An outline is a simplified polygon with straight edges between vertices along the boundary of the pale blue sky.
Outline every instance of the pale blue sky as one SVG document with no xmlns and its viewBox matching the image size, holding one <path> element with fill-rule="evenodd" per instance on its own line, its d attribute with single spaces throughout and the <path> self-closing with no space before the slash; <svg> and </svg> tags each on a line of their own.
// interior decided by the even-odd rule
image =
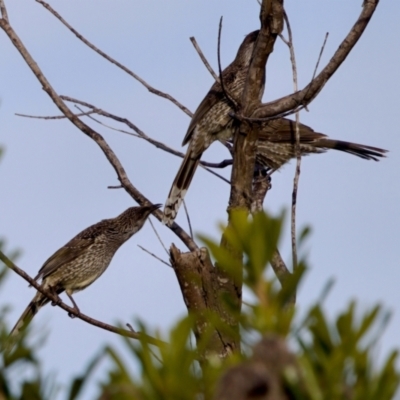
<svg viewBox="0 0 400 400">
<path fill-rule="evenodd" d="M 297 299 L 302 309 L 314 301 L 329 278 L 334 276 L 336 284 L 326 303 L 331 317 L 354 297 L 364 309 L 379 301 L 394 314 L 381 345 L 382 354 L 399 344 L 400 318 L 399 263 L 396 249 L 399 245 L 400 161 L 397 117 L 399 112 L 400 30 L 398 22 L 400 3 L 394 0 L 381 2 L 367 30 L 346 61 L 305 113 L 301 113 L 301 121 L 334 138 L 381 147 L 390 151 L 387 158 L 378 163 L 335 152 L 303 159 L 298 202 L 298 228 L 310 223 L 313 232 L 306 246 L 311 267 Z M 2 31 L 0 37 L 0 142 L 7 150 L 1 164 L 0 235 L 7 236 L 9 248 L 19 247 L 24 251 L 18 265 L 33 276 L 49 256 L 84 228 L 102 219 L 115 216 L 134 203 L 123 190 L 108 190 L 106 186 L 118 184 L 115 173 L 98 147 L 68 121 L 45 121 L 20 118 L 13 113 L 55 115 L 60 114 Z M 215 69 L 218 19 L 223 15 L 222 60 L 224 66 L 231 62 L 244 36 L 258 27 L 258 5 L 256 1 L 201 0 L 147 1 L 79 1 L 50 2 L 74 27 L 96 45 L 159 89 L 168 92 L 194 111 L 213 81 L 188 39 L 194 36 Z M 25 0 L 6 1 L 12 25 L 57 91 L 92 103 L 106 110 L 130 119 L 149 135 L 179 149 L 190 119 L 169 102 L 151 94 L 140 84 L 82 44 L 37 2 Z M 75 298 L 82 312 L 108 323 L 131 322 L 138 317 L 153 327 L 167 328 L 186 311 L 173 271 L 140 250 L 136 245 L 140 243 L 163 258 L 168 259 L 148 223 L 143 230 L 119 251 L 103 277 Z M 311 0 L 300 2 L 285 1 L 294 34 L 300 86 L 304 86 L 310 79 L 326 32 L 331 33 L 321 62 L 324 66 L 361 11 L 361 0 Z M 40 330 L 46 327 L 49 339 L 41 352 L 47 372 L 54 371 L 63 383 L 73 374 L 81 372 L 85 362 L 106 342 L 122 348 L 122 341 L 116 336 L 67 317 L 64 311 L 48 306 L 39 313 L 32 325 Z M 180 161 L 140 140 L 93 125 L 104 136 L 123 164 L 133 184 L 154 202 L 164 203 Z M 229 189 L 227 184 L 199 169 L 186 198 L 195 231 L 218 236 L 217 222 L 224 221 Z M 291 70 L 286 46 L 279 40 L 267 69 L 266 101 L 292 92 Z M 20 277 L 12 274 L 0 295 L 0 303 L 11 303 L 10 324 L 14 323 L 35 293 Z M 273 176 L 265 207 L 275 213 L 290 205 L 294 163 Z M 214 143 L 203 159 L 217 161 L 228 156 L 222 146 Z M 154 221 L 167 247 L 174 241 L 183 251 L 185 247 L 164 227 Z M 289 237 L 286 232 L 281 249 L 282 256 L 289 261 Z M 184 212 L 179 212 L 178 222 L 186 226 Z"/>
</svg>

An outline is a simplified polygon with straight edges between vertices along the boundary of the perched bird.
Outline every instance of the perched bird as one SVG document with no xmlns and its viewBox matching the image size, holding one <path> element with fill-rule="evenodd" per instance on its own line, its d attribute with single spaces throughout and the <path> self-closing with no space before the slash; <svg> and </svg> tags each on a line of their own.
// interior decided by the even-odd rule
<svg viewBox="0 0 400 400">
<path fill-rule="evenodd" d="M 256 162 L 271 172 L 276 171 L 291 159 L 296 157 L 296 150 L 295 146 L 296 140 L 296 122 L 289 119 L 281 118 L 260 123 L 259 137 L 256 158 Z M 300 151 L 302 156 L 314 153 L 322 153 L 330 149 L 334 149 L 358 156 L 364 159 L 378 161 L 380 157 L 385 157 L 386 150 L 380 148 L 348 142 L 330 139 L 324 134 L 315 132 L 313 129 L 303 124 L 299 124 Z"/>
<path fill-rule="evenodd" d="M 103 220 L 85 229 L 52 255 L 44 264 L 34 279 L 42 279 L 42 287 L 58 295 L 65 291 L 77 311 L 80 311 L 71 295 L 76 292 L 84 289 L 100 277 L 107 268 L 119 247 L 141 229 L 150 214 L 161 206 L 161 203 L 149 206 L 131 207 L 115 218 Z M 48 298 L 38 291 L 15 325 L 10 334 L 14 338 L 19 332 L 27 326 L 40 308 L 50 302 Z"/>
<path fill-rule="evenodd" d="M 188 189 L 202 155 L 205 150 L 216 140 L 225 141 L 232 137 L 232 126 L 233 120 L 229 114 L 232 110 L 232 103 L 225 95 L 220 83 L 215 82 L 203 100 L 198 107 L 191 121 L 184 139 L 182 145 L 189 143 L 188 149 L 178 172 L 174 180 L 167 200 L 165 205 L 163 222 L 169 225 L 173 222 L 183 199 Z M 244 88 L 245 83 L 254 47 L 259 31 L 257 30 L 247 35 L 241 45 L 234 60 L 222 73 L 223 86 L 226 91 L 235 101 L 239 100 Z M 264 85 L 260 89 L 260 98 L 262 96 Z"/>
</svg>

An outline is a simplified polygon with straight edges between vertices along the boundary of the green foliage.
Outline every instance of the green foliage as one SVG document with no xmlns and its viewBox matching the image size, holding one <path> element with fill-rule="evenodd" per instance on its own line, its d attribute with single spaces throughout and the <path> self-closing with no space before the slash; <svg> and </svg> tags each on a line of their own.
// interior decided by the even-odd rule
<svg viewBox="0 0 400 400">
<path fill-rule="evenodd" d="M 376 366 L 374 360 L 374 346 L 380 334 L 374 334 L 374 329 L 385 326 L 389 315 L 382 312 L 381 307 L 377 306 L 366 312 L 360 318 L 356 317 L 356 302 L 351 302 L 347 309 L 339 315 L 334 323 L 328 322 L 320 305 L 315 305 L 309 312 L 304 322 L 304 327 L 297 338 L 302 350 L 299 360 L 306 377 L 305 381 L 309 389 L 310 399 L 348 399 L 379 400 L 392 399 L 399 384 L 399 373 L 396 368 L 397 351 L 393 351 L 384 362 L 380 370 Z"/>
<path fill-rule="evenodd" d="M 272 257 L 279 241 L 284 215 L 274 218 L 262 212 L 249 219 L 244 213 L 234 214 L 230 228 L 222 228 L 224 239 L 230 248 L 243 254 L 242 261 L 234 257 L 214 240 L 202 237 L 219 267 L 234 275 L 237 267 L 243 272 L 243 280 L 248 299 L 244 305 L 240 318 L 243 352 L 222 360 L 215 355 L 200 363 L 199 356 L 203 352 L 194 346 L 193 330 L 197 317 L 193 315 L 186 316 L 179 320 L 169 334 L 162 335 L 147 328 L 144 323 L 138 323 L 141 332 L 164 340 L 167 344 L 157 348 L 144 341 L 125 339 L 126 351 L 122 357 L 109 345 L 92 359 L 82 373 L 72 380 L 63 398 L 71 400 L 79 398 L 85 385 L 93 384 L 93 373 L 102 360 L 112 361 L 107 378 L 100 383 L 101 399 L 133 399 L 144 400 L 212 398 L 216 384 L 226 369 L 251 357 L 251 350 L 264 334 L 274 333 L 287 338 L 296 356 L 301 373 L 301 379 L 288 380 L 293 399 L 310 400 L 379 400 L 393 399 L 399 384 L 400 375 L 396 365 L 398 351 L 394 351 L 378 365 L 375 358 L 376 345 L 390 316 L 379 305 L 363 313 L 359 312 L 354 301 L 334 319 L 327 317 L 320 298 L 301 321 L 296 315 L 297 308 L 292 301 L 307 268 L 307 260 L 301 260 L 294 273 L 284 281 L 283 287 L 268 271 Z M 56 385 L 43 378 L 41 372 L 41 364 L 36 355 L 36 347 L 26 345 L 32 333 L 28 330 L 21 339 L 15 352 L 10 355 L 3 355 L 0 371 L 0 396 L 12 399 L 53 399 Z M 22 380 L 17 390 L 10 385 L 11 370 L 17 365 L 29 366 L 33 371 L 33 378 Z M 133 374 L 126 362 L 127 358 L 140 366 L 140 374 Z M 220 327 L 222 323 L 215 314 L 202 316 L 213 322 L 209 325 Z M 4 325 L 4 310 L 1 315 L 1 344 L 5 340 L 8 330 Z M 209 337 L 206 333 L 199 346 L 206 346 Z M 301 235 L 301 243 L 308 232 L 307 228 Z"/>
<path fill-rule="evenodd" d="M 54 388 L 51 382 L 43 378 L 41 371 L 40 363 L 37 359 L 35 346 L 28 345 L 27 337 L 32 334 L 29 330 L 25 331 L 19 339 L 13 352 L 8 352 L 7 349 L 9 328 L 5 322 L 8 310 L 8 306 L 3 306 L 0 310 L 0 399 L 9 399 L 14 400 L 22 399 L 33 400 L 45 398 L 50 398 L 54 393 Z M 5 265 L 1 265 L 0 274 L 0 288 L 4 283 L 8 270 Z M 14 260 L 18 257 L 20 251 L 9 252 L 9 257 Z M 0 250 L 4 250 L 5 244 L 4 240 L 0 240 Z M 18 386 L 12 383 L 18 381 Z"/>
<path fill-rule="evenodd" d="M 201 394 L 210 399 L 216 382 L 227 368 L 250 357 L 250 348 L 264 334 L 274 332 L 291 339 L 302 374 L 301 382 L 295 382 L 291 390 L 293 398 L 305 400 L 380 399 L 393 399 L 399 384 L 400 375 L 396 367 L 397 352 L 392 352 L 380 367 L 374 359 L 375 345 L 389 317 L 377 306 L 361 315 L 356 312 L 356 305 L 353 301 L 346 310 L 333 320 L 328 319 L 323 310 L 320 301 L 310 309 L 298 327 L 295 321 L 295 308 L 289 304 L 306 270 L 306 261 L 302 260 L 291 277 L 286 280 L 283 289 L 266 272 L 279 239 L 283 217 L 273 218 L 262 212 L 251 219 L 241 212 L 233 217 L 231 227 L 222 229 L 225 239 L 231 247 L 243 253 L 243 262 L 238 265 L 239 261 L 216 242 L 206 237 L 202 237 L 219 266 L 227 271 L 234 271 L 238 266 L 243 269 L 244 283 L 251 295 L 252 301 L 246 303 L 240 318 L 244 351 L 240 356 L 236 355 L 225 361 L 212 356 L 208 363 L 202 363 L 201 368 L 196 360 L 196 352 L 189 345 L 190 333 L 194 323 L 194 316 L 185 317 L 179 321 L 167 339 L 168 346 L 157 351 L 145 343 L 137 344 L 126 340 L 131 355 L 139 361 L 142 371 L 141 379 L 135 381 L 130 377 L 122 385 L 115 379 L 127 370 L 120 358 L 115 358 L 115 366 L 110 373 L 110 383 L 102 389 L 108 393 L 121 393 L 129 387 L 133 399 L 193 399 Z M 301 236 L 301 242 L 310 230 L 306 229 Z M 120 399 L 118 394 L 107 398 Z"/>
</svg>

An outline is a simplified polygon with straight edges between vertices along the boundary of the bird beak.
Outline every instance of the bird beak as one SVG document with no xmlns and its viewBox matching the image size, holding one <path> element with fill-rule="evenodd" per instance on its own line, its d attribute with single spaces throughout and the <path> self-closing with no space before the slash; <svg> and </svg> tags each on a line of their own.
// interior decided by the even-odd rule
<svg viewBox="0 0 400 400">
<path fill-rule="evenodd" d="M 148 206 L 148 209 L 150 213 L 158 209 L 163 205 L 161 204 L 153 204 L 155 205 Z"/>
</svg>

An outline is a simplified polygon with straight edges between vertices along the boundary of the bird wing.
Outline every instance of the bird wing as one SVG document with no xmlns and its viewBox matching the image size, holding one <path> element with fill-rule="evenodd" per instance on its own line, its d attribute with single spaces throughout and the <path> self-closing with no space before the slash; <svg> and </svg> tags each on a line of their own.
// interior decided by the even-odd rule
<svg viewBox="0 0 400 400">
<path fill-rule="evenodd" d="M 221 90 L 219 84 L 214 83 L 209 92 L 204 98 L 198 107 L 194 114 L 190 123 L 186 134 L 182 142 L 182 146 L 186 145 L 190 140 L 192 136 L 194 129 L 197 124 L 214 105 L 220 100 L 224 97 L 224 95 Z"/>
<path fill-rule="evenodd" d="M 69 242 L 64 246 L 54 253 L 43 265 L 35 278 L 35 280 L 39 279 L 40 277 L 44 278 L 51 274 L 63 265 L 72 261 L 82 254 L 90 245 L 94 243 L 94 237 L 90 237 L 80 238 L 76 237 Z"/>
<path fill-rule="evenodd" d="M 295 142 L 296 128 L 296 122 L 292 120 L 284 118 L 273 120 L 268 121 L 265 125 L 261 126 L 260 133 L 260 140 L 266 140 L 272 142 Z M 304 143 L 308 142 L 312 142 L 323 137 L 327 137 L 324 134 L 315 132 L 312 128 L 306 125 L 299 123 L 300 138 L 300 142 Z"/>
</svg>

